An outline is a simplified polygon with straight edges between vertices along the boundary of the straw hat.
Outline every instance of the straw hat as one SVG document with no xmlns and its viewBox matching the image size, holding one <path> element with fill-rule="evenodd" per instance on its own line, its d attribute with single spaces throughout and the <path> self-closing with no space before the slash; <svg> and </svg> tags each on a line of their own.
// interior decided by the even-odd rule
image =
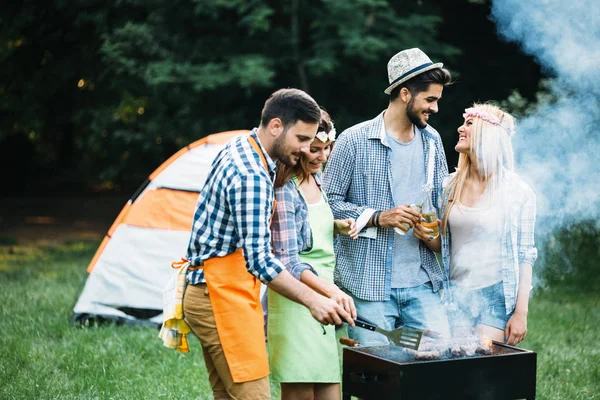
<svg viewBox="0 0 600 400">
<path fill-rule="evenodd" d="M 402 83 L 412 78 L 417 75 L 432 69 L 441 68 L 443 67 L 443 63 L 433 63 L 430 59 L 424 52 L 417 48 L 413 48 L 399 52 L 390 59 L 387 66 L 390 86 L 384 91 L 386 94 L 390 94 L 393 89 Z"/>
</svg>

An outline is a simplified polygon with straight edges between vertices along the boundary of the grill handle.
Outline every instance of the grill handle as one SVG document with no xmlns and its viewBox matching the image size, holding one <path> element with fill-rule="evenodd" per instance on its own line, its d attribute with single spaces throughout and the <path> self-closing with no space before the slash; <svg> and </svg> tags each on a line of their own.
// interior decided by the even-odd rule
<svg viewBox="0 0 600 400">
<path fill-rule="evenodd" d="M 369 383 L 382 382 L 387 380 L 387 375 L 381 375 L 376 373 L 364 372 L 350 372 L 349 375 L 350 381 L 357 383 Z"/>
</svg>

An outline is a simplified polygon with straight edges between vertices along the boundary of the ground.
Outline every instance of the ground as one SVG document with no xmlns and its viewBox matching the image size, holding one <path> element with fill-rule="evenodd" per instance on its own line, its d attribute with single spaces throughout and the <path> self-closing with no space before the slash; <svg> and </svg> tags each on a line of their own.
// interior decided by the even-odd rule
<svg viewBox="0 0 600 400">
<path fill-rule="evenodd" d="M 129 197 L 113 195 L 89 196 L 53 197 L 8 197 L 0 198 L 0 239 L 6 243 L 23 245 L 34 244 L 44 245 L 53 244 L 60 244 L 74 239 L 87 240 L 101 240 L 118 214 L 127 201 Z"/>
</svg>

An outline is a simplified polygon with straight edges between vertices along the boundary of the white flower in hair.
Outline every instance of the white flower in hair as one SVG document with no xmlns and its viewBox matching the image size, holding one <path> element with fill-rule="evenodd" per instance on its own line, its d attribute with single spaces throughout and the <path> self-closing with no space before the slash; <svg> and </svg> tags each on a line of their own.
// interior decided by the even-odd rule
<svg viewBox="0 0 600 400">
<path fill-rule="evenodd" d="M 333 123 L 331 123 L 332 127 L 329 133 L 327 133 L 324 131 L 320 131 L 316 134 L 316 138 L 317 138 L 324 143 L 328 141 L 332 141 L 331 142 L 335 141 L 336 133 L 336 131 L 334 127 L 333 128 Z"/>
<path fill-rule="evenodd" d="M 336 138 L 336 131 L 332 123 L 332 128 L 329 133 L 329 140 L 333 142 Z"/>
</svg>

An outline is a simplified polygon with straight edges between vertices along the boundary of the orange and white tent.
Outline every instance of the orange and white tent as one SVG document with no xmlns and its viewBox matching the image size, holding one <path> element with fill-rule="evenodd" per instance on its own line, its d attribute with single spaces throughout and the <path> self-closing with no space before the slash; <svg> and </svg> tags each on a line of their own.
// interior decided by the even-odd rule
<svg viewBox="0 0 600 400">
<path fill-rule="evenodd" d="M 208 136 L 193 143 L 177 152 L 155 170 L 122 209 L 98 249 L 88 267 L 89 276 L 74 309 L 74 319 L 81 322 L 90 319 L 106 319 L 122 322 L 137 321 L 162 322 L 162 292 L 172 273 L 171 263 L 185 255 L 190 237 L 193 216 L 199 193 L 209 172 L 213 159 L 231 138 L 250 132 L 243 130 L 218 133 Z"/>
</svg>

